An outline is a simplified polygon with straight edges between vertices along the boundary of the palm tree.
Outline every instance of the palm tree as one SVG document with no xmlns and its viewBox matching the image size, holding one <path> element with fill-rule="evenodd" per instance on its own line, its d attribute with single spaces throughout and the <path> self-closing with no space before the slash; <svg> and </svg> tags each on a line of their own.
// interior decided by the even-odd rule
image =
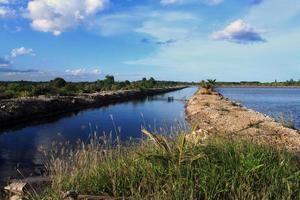
<svg viewBox="0 0 300 200">
<path fill-rule="evenodd" d="M 207 79 L 207 81 L 202 80 L 200 84 L 201 88 L 202 88 L 201 91 L 202 94 L 210 94 L 212 93 L 214 88 L 216 84 L 216 79 Z"/>
</svg>

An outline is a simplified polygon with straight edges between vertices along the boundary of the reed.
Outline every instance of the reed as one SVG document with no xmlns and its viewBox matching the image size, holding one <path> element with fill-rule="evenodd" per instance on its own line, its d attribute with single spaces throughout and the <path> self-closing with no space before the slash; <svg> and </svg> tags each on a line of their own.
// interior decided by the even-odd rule
<svg viewBox="0 0 300 200">
<path fill-rule="evenodd" d="M 80 194 L 99 195 L 113 198 L 136 199 L 300 199 L 300 166 L 296 156 L 285 151 L 243 140 L 231 140 L 224 138 L 210 138 L 199 144 L 193 144 L 187 141 L 185 135 L 181 133 L 174 137 L 165 137 L 143 130 L 148 139 L 130 144 L 125 144 L 114 143 L 110 137 L 98 137 L 94 136 L 88 144 L 79 142 L 75 148 L 65 148 L 63 144 L 54 149 L 47 164 L 53 184 L 42 193 L 31 199 L 61 199 L 61 193 L 68 191 L 74 191 Z"/>
</svg>

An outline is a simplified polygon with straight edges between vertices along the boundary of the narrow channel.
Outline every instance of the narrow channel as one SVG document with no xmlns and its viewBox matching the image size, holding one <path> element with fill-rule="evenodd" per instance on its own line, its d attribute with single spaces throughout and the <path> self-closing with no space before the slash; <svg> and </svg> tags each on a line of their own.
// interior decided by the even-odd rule
<svg viewBox="0 0 300 200">
<path fill-rule="evenodd" d="M 25 175 L 29 175 L 34 167 L 42 163 L 42 157 L 38 150 L 41 147 L 50 149 L 54 141 L 59 142 L 69 141 L 70 143 L 74 143 L 78 140 L 87 141 L 90 135 L 95 133 L 98 135 L 107 134 L 118 135 L 122 140 L 126 140 L 130 138 L 141 138 L 141 126 L 147 127 L 148 129 L 162 133 L 170 133 L 175 128 L 179 126 L 184 129 L 187 126 L 185 120 L 185 101 L 196 92 L 197 87 L 191 87 L 180 90 L 132 101 L 110 105 L 103 107 L 85 110 L 62 117 L 39 122 L 33 122 L 25 127 L 13 127 L 9 130 L 2 131 L 0 134 L 0 180 L 4 182 L 7 177 L 16 177 L 20 176 L 18 169 Z"/>
</svg>

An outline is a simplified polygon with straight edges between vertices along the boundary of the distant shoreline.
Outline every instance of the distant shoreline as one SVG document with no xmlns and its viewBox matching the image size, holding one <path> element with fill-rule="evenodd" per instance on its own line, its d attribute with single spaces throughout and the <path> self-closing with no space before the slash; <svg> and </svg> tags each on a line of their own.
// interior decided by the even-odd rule
<svg viewBox="0 0 300 200">
<path fill-rule="evenodd" d="M 238 85 L 218 85 L 215 87 L 220 88 L 300 88 L 300 86 L 261 86 L 255 85 L 257 86 L 253 85 L 255 86 Z"/>
</svg>

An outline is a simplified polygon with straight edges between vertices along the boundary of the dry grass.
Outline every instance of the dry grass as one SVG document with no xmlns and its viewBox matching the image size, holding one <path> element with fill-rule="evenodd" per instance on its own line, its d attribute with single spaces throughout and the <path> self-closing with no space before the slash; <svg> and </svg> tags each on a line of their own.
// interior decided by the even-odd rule
<svg viewBox="0 0 300 200">
<path fill-rule="evenodd" d="M 300 199 L 300 167 L 296 157 L 284 151 L 252 143 L 247 141 L 231 140 L 223 138 L 208 139 L 203 144 L 192 144 L 187 142 L 184 134 L 179 134 L 173 138 L 163 137 L 144 130 L 149 139 L 129 145 L 121 145 L 114 143 L 107 137 L 93 137 L 88 144 L 80 142 L 74 149 L 61 144 L 51 153 L 47 166 L 51 175 L 52 185 L 41 194 L 32 199 L 61 199 L 61 192 L 74 191 L 81 194 L 88 194 L 135 199 Z"/>
</svg>

